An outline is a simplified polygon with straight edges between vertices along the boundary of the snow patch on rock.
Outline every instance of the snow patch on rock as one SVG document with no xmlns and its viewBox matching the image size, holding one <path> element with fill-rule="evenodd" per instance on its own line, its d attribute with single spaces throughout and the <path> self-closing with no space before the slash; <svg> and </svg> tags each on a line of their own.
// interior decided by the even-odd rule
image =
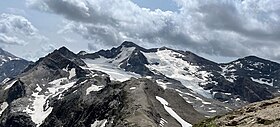
<svg viewBox="0 0 280 127">
<path fill-rule="evenodd" d="M 160 120 L 160 124 L 158 124 L 162 127 L 166 124 L 164 123 L 168 123 L 165 119 L 161 118 Z"/>
<path fill-rule="evenodd" d="M 8 106 L 9 106 L 7 102 L 3 102 L 0 107 L 0 117 L 2 114 Z"/>
<path fill-rule="evenodd" d="M 49 107 L 48 102 L 49 104 L 49 102 L 48 98 L 57 96 L 59 95 L 58 99 L 61 99 L 62 93 L 72 87 L 76 82 L 72 82 L 68 83 L 70 81 L 66 78 L 60 78 L 49 83 L 50 87 L 48 87 L 46 93 L 39 93 L 43 90 L 42 89 L 39 85 L 37 85 L 36 92 L 32 93 L 31 98 L 29 99 L 32 103 L 23 110 L 23 112 L 25 112 L 30 116 L 32 120 L 36 125 L 36 126 L 40 126 L 45 119 L 52 111 L 52 107 Z"/>
<path fill-rule="evenodd" d="M 12 81 L 10 84 L 9 84 L 6 86 L 4 90 L 6 90 L 12 87 L 15 82 L 17 82 L 17 80 Z"/>
<path fill-rule="evenodd" d="M 91 85 L 91 87 L 88 87 L 86 90 L 86 94 L 87 96 L 90 92 L 95 91 L 99 91 L 104 88 L 102 87 L 104 86 Z"/>
<path fill-rule="evenodd" d="M 271 81 L 267 79 L 264 78 L 256 79 L 252 77 L 251 76 L 252 81 L 262 84 L 269 85 L 269 86 L 273 86 L 273 80 Z M 270 82 L 269 83 L 269 81 L 270 81 Z"/>
<path fill-rule="evenodd" d="M 158 96 L 156 96 L 156 99 L 163 105 L 165 110 L 174 118 L 183 126 L 181 127 L 192 127 L 192 125 L 191 124 L 187 122 L 183 119 L 174 111 L 173 110 L 172 108 L 168 107 L 168 102 L 164 99 Z"/>
<path fill-rule="evenodd" d="M 105 127 L 106 123 L 108 122 L 107 119 L 103 119 L 105 120 L 99 120 L 101 121 L 97 120 L 92 124 L 91 123 L 91 127 Z"/>
<path fill-rule="evenodd" d="M 137 88 L 135 87 L 131 87 L 130 90 L 135 90 Z"/>
<path fill-rule="evenodd" d="M 210 73 L 205 71 L 199 71 L 199 66 L 191 65 L 193 64 L 188 62 L 182 59 L 183 55 L 174 51 L 166 49 L 167 50 L 159 50 L 156 52 L 147 53 L 143 53 L 147 58 L 149 63 L 151 64 L 147 65 L 146 65 L 151 71 L 155 70 L 160 73 L 163 74 L 168 77 L 171 78 L 175 79 L 179 81 L 187 88 L 191 89 L 195 92 L 205 97 L 210 98 L 212 97 L 209 90 L 204 90 L 199 84 L 203 82 L 208 82 L 209 77 L 213 74 Z M 156 63 L 158 64 L 153 64 Z"/>
</svg>

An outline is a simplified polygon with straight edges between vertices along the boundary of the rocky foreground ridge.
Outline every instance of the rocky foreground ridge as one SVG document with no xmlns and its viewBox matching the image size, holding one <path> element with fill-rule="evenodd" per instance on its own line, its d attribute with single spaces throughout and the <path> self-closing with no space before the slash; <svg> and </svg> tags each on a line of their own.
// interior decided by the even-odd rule
<svg viewBox="0 0 280 127">
<path fill-rule="evenodd" d="M 240 127 L 279 127 L 280 125 L 280 97 L 279 97 L 272 99 L 254 103 L 248 105 L 222 116 L 217 116 L 213 118 L 205 120 L 199 124 L 194 125 L 194 127 L 229 127 L 233 126 Z"/>
</svg>

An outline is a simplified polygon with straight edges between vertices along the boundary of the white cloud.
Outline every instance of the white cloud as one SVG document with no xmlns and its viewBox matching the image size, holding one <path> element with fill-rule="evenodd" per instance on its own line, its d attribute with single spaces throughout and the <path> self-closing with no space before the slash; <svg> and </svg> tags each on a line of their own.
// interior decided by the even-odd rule
<svg viewBox="0 0 280 127">
<path fill-rule="evenodd" d="M 0 46 L 6 50 L 11 51 L 16 55 L 20 57 L 23 57 L 29 60 L 34 60 L 38 58 L 38 56 L 41 56 L 46 54 L 50 52 L 51 50 L 49 49 L 54 49 L 52 45 L 48 42 L 48 38 L 40 34 L 39 31 L 29 20 L 22 16 L 13 14 L 4 13 L 0 14 Z"/>
<path fill-rule="evenodd" d="M 16 37 L 11 37 L 4 35 L 6 34 L 1 34 L 0 32 L 0 43 L 4 44 L 15 45 L 23 45 L 27 43 L 23 40 L 20 40 L 20 39 Z"/>
<path fill-rule="evenodd" d="M 54 0 L 27 0 L 27 4 L 31 7 L 36 8 L 42 11 L 59 14 L 69 20 L 65 27 L 60 33 L 67 32 L 73 32 L 79 34 L 85 39 L 94 40 L 94 45 L 103 44 L 108 46 L 116 45 L 126 39 L 141 43 L 151 43 L 157 45 L 177 46 L 183 49 L 189 49 L 193 51 L 215 55 L 236 57 L 253 54 L 276 59 L 280 57 L 277 53 L 280 46 L 278 44 L 280 40 L 280 1 L 278 0 L 174 0 L 180 9 L 176 12 L 156 10 L 151 10 L 140 7 L 129 0 Z M 88 46 L 95 48 L 97 46 Z M 266 50 L 271 48 L 274 50 Z"/>
<path fill-rule="evenodd" d="M 30 36 L 35 35 L 38 30 L 25 18 L 21 16 L 10 14 L 2 13 L 0 16 L 0 33 L 11 34 L 16 33 L 25 35 Z"/>
<path fill-rule="evenodd" d="M 2 44 L 17 45 L 25 45 L 27 44 L 29 40 L 35 39 L 38 40 L 44 40 L 45 38 L 45 37 L 38 34 L 38 32 L 37 28 L 34 27 L 31 22 L 24 17 L 22 16 L 12 14 L 2 13 L 0 16 L 0 41 Z"/>
</svg>

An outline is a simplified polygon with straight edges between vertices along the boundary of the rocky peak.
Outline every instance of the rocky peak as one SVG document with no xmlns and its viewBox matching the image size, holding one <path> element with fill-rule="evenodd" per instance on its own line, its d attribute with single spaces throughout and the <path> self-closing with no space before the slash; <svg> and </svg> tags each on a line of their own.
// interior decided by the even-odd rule
<svg viewBox="0 0 280 127">
<path fill-rule="evenodd" d="M 10 53 L 6 51 L 1 48 L 0 49 L 0 55 L 12 57 L 16 57 Z"/>
<path fill-rule="evenodd" d="M 21 58 L 19 58 L 10 53 L 6 51 L 1 48 L 0 49 L 0 65 L 2 65 L 7 62 L 13 60 L 21 60 Z"/>
<path fill-rule="evenodd" d="M 58 49 L 49 54 L 45 57 L 40 58 L 37 62 L 29 66 L 24 72 L 26 72 L 35 67 L 36 66 L 41 66 L 41 65 L 49 67 L 51 69 L 58 69 L 69 68 L 67 69 L 76 68 L 81 68 L 78 66 L 86 66 L 86 64 L 75 54 L 65 47 L 62 47 Z"/>
<path fill-rule="evenodd" d="M 64 47 L 59 48 L 59 49 L 54 51 L 53 54 L 57 53 L 62 55 L 71 59 L 72 58 L 74 58 L 78 56 L 74 53 L 70 51 L 70 50 L 63 46 Z"/>
<path fill-rule="evenodd" d="M 124 41 L 121 45 L 121 46 L 128 47 L 141 47 L 136 44 L 132 42 L 128 41 Z"/>
</svg>

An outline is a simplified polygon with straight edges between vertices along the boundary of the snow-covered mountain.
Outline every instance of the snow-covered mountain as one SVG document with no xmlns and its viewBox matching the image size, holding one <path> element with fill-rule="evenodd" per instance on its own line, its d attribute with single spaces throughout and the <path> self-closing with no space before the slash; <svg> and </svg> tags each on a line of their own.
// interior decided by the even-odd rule
<svg viewBox="0 0 280 127">
<path fill-rule="evenodd" d="M 0 84 L 2 84 L 6 82 L 20 74 L 31 62 L 25 60 L 15 56 L 10 53 L 6 51 L 1 48 L 0 49 Z"/>
<path fill-rule="evenodd" d="M 165 89 L 172 89 L 177 91 L 187 102 L 192 104 L 196 110 L 208 116 L 212 116 L 224 113 L 249 103 L 272 98 L 278 95 L 279 76 L 280 64 L 253 56 L 247 57 L 228 63 L 219 64 L 201 57 L 191 52 L 176 50 L 164 47 L 160 48 L 148 49 L 143 48 L 131 42 L 124 42 L 119 47 L 108 50 L 101 50 L 95 53 L 79 53 L 80 57 L 86 61 L 89 61 L 96 70 L 105 71 L 103 70 L 114 68 L 118 71 L 130 73 L 130 75 L 125 77 L 144 77 L 155 80 L 161 86 Z M 121 74 L 119 73 L 115 73 L 110 76 L 114 78 L 115 74 Z"/>
<path fill-rule="evenodd" d="M 146 49 L 131 42 L 123 42 L 120 46 L 107 50 L 103 50 L 93 53 L 87 53 L 83 51 L 76 54 L 63 47 L 51 53 L 28 66 L 23 73 L 1 86 L 0 91 L 0 115 L 0 126 L 39 126 L 44 127 L 77 126 L 86 127 L 90 126 L 94 127 L 115 126 L 148 126 L 175 127 L 179 126 L 188 127 L 207 117 L 224 114 L 249 103 L 269 99 L 279 95 L 279 76 L 280 64 L 252 56 L 247 57 L 228 63 L 219 64 L 201 57 L 191 52 L 176 50 L 164 47 L 160 48 Z"/>
<path fill-rule="evenodd" d="M 146 78 L 142 78 L 138 75 L 133 73 L 123 71 L 118 68 L 108 68 L 114 66 L 101 65 L 97 62 L 93 60 L 81 60 L 78 55 L 73 53 L 64 47 L 62 47 L 39 60 L 30 66 L 19 76 L 15 79 L 8 82 L 0 88 L 0 95 L 1 109 L 0 126 L 6 127 L 9 126 L 31 127 L 36 126 L 47 127 L 76 126 L 83 127 L 117 126 L 121 127 L 126 126 L 171 126 L 177 127 L 181 126 L 188 127 L 205 117 L 196 110 L 173 90 L 166 90 L 157 85 L 157 82 Z M 128 77 L 138 77 L 131 79 Z"/>
</svg>

